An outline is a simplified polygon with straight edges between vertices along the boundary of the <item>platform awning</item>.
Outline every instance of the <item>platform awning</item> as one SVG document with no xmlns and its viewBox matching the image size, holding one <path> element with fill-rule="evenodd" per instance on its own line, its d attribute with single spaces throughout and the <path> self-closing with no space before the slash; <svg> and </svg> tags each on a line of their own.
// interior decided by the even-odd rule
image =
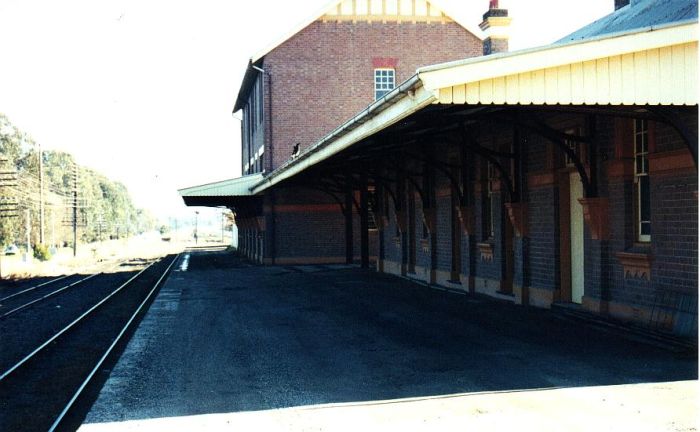
<svg viewBox="0 0 700 432">
<path fill-rule="evenodd" d="M 551 106 L 629 107 L 660 106 L 698 106 L 698 21 L 692 20 L 552 45 L 520 51 L 497 54 L 420 68 L 415 75 L 313 145 L 306 149 L 296 158 L 285 163 L 252 187 L 254 192 L 262 192 L 323 162 L 430 106 L 463 105 L 475 107 L 508 106 L 540 107 Z"/>
<path fill-rule="evenodd" d="M 698 105 L 698 28 L 697 19 L 687 22 L 644 29 L 579 41 L 555 44 L 539 48 L 475 58 L 421 68 L 418 74 L 425 87 L 434 93 L 437 104 L 500 105 L 669 105 Z"/>
<path fill-rule="evenodd" d="M 216 207 L 220 206 L 231 207 L 236 207 L 236 203 L 246 203 L 255 197 L 251 190 L 252 186 L 263 180 L 263 174 L 260 173 L 231 179 L 177 190 L 187 206 L 211 206 Z"/>
</svg>

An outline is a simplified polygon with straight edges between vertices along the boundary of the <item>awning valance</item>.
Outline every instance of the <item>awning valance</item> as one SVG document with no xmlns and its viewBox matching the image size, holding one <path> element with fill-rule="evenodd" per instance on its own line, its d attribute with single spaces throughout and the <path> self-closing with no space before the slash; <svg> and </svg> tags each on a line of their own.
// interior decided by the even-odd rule
<svg viewBox="0 0 700 432">
<path fill-rule="evenodd" d="M 586 40 L 552 45 L 535 49 L 476 58 L 422 68 L 418 74 L 424 86 L 433 91 L 439 104 L 555 105 L 698 105 L 697 66 L 697 19 L 695 21 Z"/>
</svg>

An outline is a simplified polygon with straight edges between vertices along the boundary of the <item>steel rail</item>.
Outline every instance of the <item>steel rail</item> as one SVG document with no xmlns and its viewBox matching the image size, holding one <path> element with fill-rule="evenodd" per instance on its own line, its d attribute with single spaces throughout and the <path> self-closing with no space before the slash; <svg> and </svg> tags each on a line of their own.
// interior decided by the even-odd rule
<svg viewBox="0 0 700 432">
<path fill-rule="evenodd" d="M 158 280 L 153 286 L 145 298 L 138 307 L 108 348 L 77 390 L 56 419 L 50 428 L 48 432 L 54 432 L 65 416 L 99 369 L 121 339 L 128 330 L 132 323 L 136 318 L 151 298 L 163 280 L 169 273 L 172 268 L 181 255 L 179 253 L 168 266 Z"/>
<path fill-rule="evenodd" d="M 3 319 L 13 314 L 31 306 L 37 303 L 45 300 L 61 293 L 66 290 L 75 286 L 87 280 L 102 274 L 103 273 L 96 273 L 77 281 L 45 295 L 37 299 L 31 301 L 15 308 L 1 315 L 0 314 L 0 319 Z"/>
<path fill-rule="evenodd" d="M 23 290 L 14 294 L 1 298 L 0 297 L 0 302 L 13 298 L 17 296 L 25 293 L 42 287 L 72 276 L 73 275 L 67 275 L 60 277 L 40 284 Z"/>
<path fill-rule="evenodd" d="M 81 321 L 119 292 L 144 272 L 156 263 L 151 263 L 127 281 L 97 303 L 61 330 L 55 334 L 9 369 L 0 375 L 0 382 L 4 379 L 57 339 Z"/>
</svg>

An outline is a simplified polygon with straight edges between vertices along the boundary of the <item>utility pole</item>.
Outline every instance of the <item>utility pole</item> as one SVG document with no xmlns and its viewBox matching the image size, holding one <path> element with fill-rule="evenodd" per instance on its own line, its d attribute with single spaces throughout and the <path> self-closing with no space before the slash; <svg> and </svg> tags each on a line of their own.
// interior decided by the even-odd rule
<svg viewBox="0 0 700 432">
<path fill-rule="evenodd" d="M 225 229 L 225 219 L 224 210 L 222 210 L 221 215 L 222 219 L 221 232 L 221 241 L 223 245 L 225 241 L 224 235 Z"/>
<path fill-rule="evenodd" d="M 40 194 L 40 200 L 39 204 L 40 210 L 40 232 L 39 243 L 43 245 L 45 241 L 45 231 L 44 226 L 45 222 L 44 197 L 44 186 L 43 163 L 43 156 L 41 144 L 38 144 L 39 168 Z"/>
<path fill-rule="evenodd" d="M 77 165 L 74 164 L 73 183 L 73 188 L 72 217 L 73 239 L 73 254 L 75 258 L 77 255 L 77 225 L 78 219 L 77 215 L 78 203 L 78 170 Z"/>
<path fill-rule="evenodd" d="M 30 238 L 31 230 L 31 214 L 30 209 L 26 209 L 26 232 L 27 256 L 26 261 L 29 261 L 31 257 L 32 250 L 31 249 L 31 236 Z"/>
<path fill-rule="evenodd" d="M 198 219 L 199 211 L 195 211 L 195 230 L 194 234 L 195 240 L 195 245 L 199 244 L 198 243 Z"/>
<path fill-rule="evenodd" d="M 56 208 L 52 209 L 50 213 L 51 217 L 51 245 L 52 247 L 56 247 L 55 236 L 55 209 Z"/>
<path fill-rule="evenodd" d="M 6 188 L 16 188 L 18 185 L 18 175 L 16 169 L 9 165 L 9 160 L 5 158 L 0 158 L 0 219 L 19 218 L 18 207 L 18 200 L 10 193 L 6 192 Z M 0 280 L 2 280 L 2 270 L 0 266 Z M 0 247 L 2 247 L 3 243 L 0 243 Z"/>
</svg>

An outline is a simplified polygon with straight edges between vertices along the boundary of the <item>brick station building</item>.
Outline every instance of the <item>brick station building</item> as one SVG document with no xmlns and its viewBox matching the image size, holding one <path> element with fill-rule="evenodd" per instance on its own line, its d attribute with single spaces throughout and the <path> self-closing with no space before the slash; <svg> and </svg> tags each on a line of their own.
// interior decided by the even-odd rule
<svg viewBox="0 0 700 432">
<path fill-rule="evenodd" d="M 697 1 L 615 1 L 616 11 L 550 46 L 506 53 L 508 14 L 493 1 L 480 26 L 486 37 L 483 41 L 426 2 L 422 14 L 402 15 L 404 2 L 381 2 L 387 9 L 371 11 L 372 2 L 345 0 L 271 50 L 251 61 L 235 107 L 244 111 L 243 178 L 180 190 L 187 205 L 225 205 L 236 211 L 242 253 L 265 264 L 360 262 L 364 267 L 375 261 L 377 270 L 459 290 L 486 294 L 522 304 L 543 307 L 564 304 L 595 313 L 630 320 L 684 336 L 697 336 L 698 255 L 697 88 Z M 376 42 L 352 49 L 354 38 Z M 319 74 L 342 79 L 317 82 Z M 425 66 L 452 57 L 459 60 Z"/>
</svg>

